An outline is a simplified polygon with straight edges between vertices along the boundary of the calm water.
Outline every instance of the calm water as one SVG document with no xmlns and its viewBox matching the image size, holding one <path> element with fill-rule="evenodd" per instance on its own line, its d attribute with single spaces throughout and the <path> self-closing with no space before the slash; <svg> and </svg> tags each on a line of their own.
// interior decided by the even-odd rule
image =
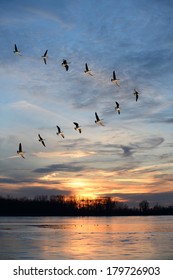
<svg viewBox="0 0 173 280">
<path fill-rule="evenodd" d="M 163 216 L 153 217 L 148 217 L 60 217 L 0 217 L 0 259 L 10 260 L 17 259 L 58 259 L 62 260 L 67 259 L 108 259 L 173 259 L 173 216 Z"/>
</svg>

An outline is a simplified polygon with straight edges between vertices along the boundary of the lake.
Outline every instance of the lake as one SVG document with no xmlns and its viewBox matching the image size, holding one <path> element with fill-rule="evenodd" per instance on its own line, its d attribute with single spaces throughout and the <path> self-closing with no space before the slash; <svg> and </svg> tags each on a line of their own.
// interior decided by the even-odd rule
<svg viewBox="0 0 173 280">
<path fill-rule="evenodd" d="M 127 217 L 0 217 L 0 259 L 9 260 L 21 259 L 60 260 L 70 259 L 81 260 L 111 260 L 116 259 L 123 260 L 146 259 L 161 260 L 168 259 L 173 260 L 173 216 L 142 216 L 138 217 L 134 216 Z"/>
</svg>

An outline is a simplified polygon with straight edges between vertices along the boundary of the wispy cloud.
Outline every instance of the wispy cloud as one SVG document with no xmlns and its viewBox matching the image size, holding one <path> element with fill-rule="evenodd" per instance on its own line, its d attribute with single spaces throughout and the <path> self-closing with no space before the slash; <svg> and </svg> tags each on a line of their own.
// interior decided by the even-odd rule
<svg viewBox="0 0 173 280">
<path fill-rule="evenodd" d="M 38 17 L 44 19 L 42 20 L 47 20 L 55 22 L 59 24 L 64 28 L 71 28 L 73 25 L 73 23 L 68 21 L 68 18 L 64 18 L 57 14 L 57 8 L 55 13 L 55 11 L 46 11 L 42 9 L 34 7 L 28 7 L 30 6 L 26 7 L 26 11 L 33 15 L 35 19 Z"/>
<path fill-rule="evenodd" d="M 65 158 L 80 158 L 94 155 L 95 153 L 96 152 L 84 151 L 79 151 L 81 150 L 73 152 L 67 152 L 69 151 L 65 152 L 66 151 L 62 152 L 43 152 L 33 153 L 34 156 L 41 158 L 52 158 L 56 157 L 56 158 L 60 157 Z"/>
<path fill-rule="evenodd" d="M 75 166 L 75 165 L 71 163 L 72 164 L 55 164 L 42 168 L 35 169 L 33 172 L 38 173 L 49 173 L 61 171 L 62 172 L 77 172 L 81 171 L 85 169 L 85 167 L 81 166 Z"/>
<path fill-rule="evenodd" d="M 29 186 L 28 187 L 26 186 L 27 187 L 17 188 L 12 190 L 12 192 L 10 192 L 10 190 L 5 188 L 1 188 L 1 194 L 4 196 L 11 195 L 9 196 L 16 197 L 21 197 L 34 198 L 39 196 L 39 197 L 47 195 L 47 196 L 60 195 L 72 195 L 71 191 L 65 190 L 60 189 L 56 188 L 36 186 L 33 187 Z"/>
</svg>

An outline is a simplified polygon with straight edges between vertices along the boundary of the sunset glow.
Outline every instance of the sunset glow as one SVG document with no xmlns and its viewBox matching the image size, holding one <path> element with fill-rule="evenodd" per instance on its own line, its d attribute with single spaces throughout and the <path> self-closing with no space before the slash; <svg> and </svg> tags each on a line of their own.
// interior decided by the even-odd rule
<svg viewBox="0 0 173 280">
<path fill-rule="evenodd" d="M 172 130 L 173 114 L 172 62 L 170 58 L 173 54 L 172 41 L 172 33 L 173 21 L 169 1 L 150 2 L 131 0 L 127 6 L 126 1 L 99 1 L 99 5 L 94 1 L 39 1 L 26 1 L 15 0 L 16 5 L 11 1 L 1 1 L 0 6 L 2 11 L 0 24 L 1 38 L 0 76 L 1 86 L 0 118 L 1 122 L 0 151 L 0 196 L 29 197 L 58 195 L 84 197 L 114 197 L 119 201 L 135 204 L 144 199 L 152 203 L 171 204 L 173 200 L 173 150 L 173 134 Z M 22 143 L 25 159 L 16 154 L 20 143 Z M 114 70 L 118 78 L 119 86 L 111 81 Z M 69 62 L 68 72 L 61 64 L 65 58 Z M 38 134 L 44 139 L 45 147 L 38 140 Z M 81 128 L 81 134 L 74 126 L 75 121 Z M 120 114 L 115 110 L 117 101 L 120 107 Z M 57 126 L 63 131 L 64 138 L 58 133 Z M 89 76 L 86 72 L 86 63 L 91 71 Z M 46 64 L 42 57 L 47 49 Z M 13 51 L 16 44 L 21 54 Z M 95 120 L 97 114 L 103 126 Z M 140 92 L 136 100 L 135 91 Z"/>
</svg>

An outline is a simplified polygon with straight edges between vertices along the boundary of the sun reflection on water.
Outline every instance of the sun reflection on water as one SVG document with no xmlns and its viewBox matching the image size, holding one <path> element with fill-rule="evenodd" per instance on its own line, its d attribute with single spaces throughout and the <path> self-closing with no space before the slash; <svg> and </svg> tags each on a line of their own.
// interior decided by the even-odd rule
<svg viewBox="0 0 173 280">
<path fill-rule="evenodd" d="M 9 223 L 1 224 L 0 230 L 3 247 L 1 249 L 0 257 L 11 259 L 171 259 L 173 255 L 173 242 L 172 238 L 173 230 L 173 217 L 84 217 L 76 218 L 70 217 L 46 217 L 44 218 L 29 218 L 18 223 Z"/>
</svg>

